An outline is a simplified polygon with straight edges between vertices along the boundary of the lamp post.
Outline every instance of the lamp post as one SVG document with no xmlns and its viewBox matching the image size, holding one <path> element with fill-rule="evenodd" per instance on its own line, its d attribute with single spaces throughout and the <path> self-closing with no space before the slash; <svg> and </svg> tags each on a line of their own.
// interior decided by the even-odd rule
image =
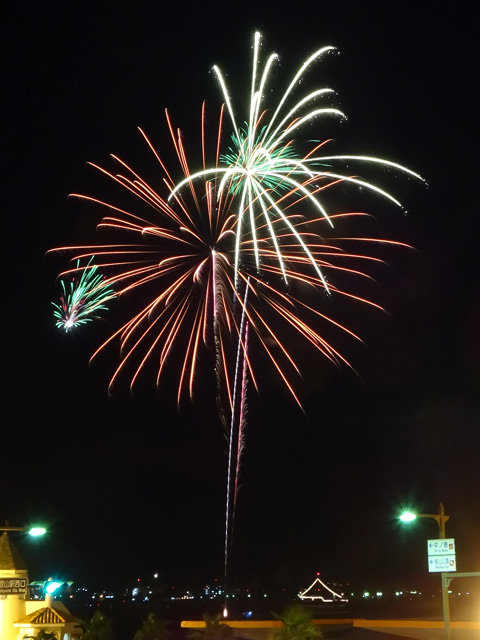
<svg viewBox="0 0 480 640">
<path fill-rule="evenodd" d="M 439 510 L 439 514 L 421 514 L 409 511 L 403 512 L 399 517 L 402 522 L 407 523 L 414 521 L 418 517 L 431 518 L 436 521 L 439 529 L 439 536 L 442 540 L 446 538 L 445 529 L 445 523 L 449 520 L 449 516 L 445 514 L 443 503 L 440 501 Z M 450 611 L 448 589 L 449 581 L 445 572 L 441 573 L 442 596 L 442 600 L 444 624 L 445 636 L 446 640 L 451 640 Z"/>
<path fill-rule="evenodd" d="M 446 539 L 445 530 L 445 523 L 449 520 L 449 516 L 445 514 L 444 507 L 442 502 L 440 502 L 439 511 L 440 509 L 440 514 L 420 514 L 415 512 L 407 511 L 403 512 L 399 517 L 402 522 L 408 523 L 413 521 L 417 518 L 423 517 L 424 518 L 430 518 L 435 519 L 438 525 L 439 529 L 439 538 Z"/>
<path fill-rule="evenodd" d="M 46 529 L 42 526 L 20 527 L 16 527 L 10 526 L 7 521 L 4 526 L 0 526 L 0 530 L 5 532 L 12 531 L 24 532 L 31 536 L 36 537 L 42 536 L 46 533 Z"/>
</svg>

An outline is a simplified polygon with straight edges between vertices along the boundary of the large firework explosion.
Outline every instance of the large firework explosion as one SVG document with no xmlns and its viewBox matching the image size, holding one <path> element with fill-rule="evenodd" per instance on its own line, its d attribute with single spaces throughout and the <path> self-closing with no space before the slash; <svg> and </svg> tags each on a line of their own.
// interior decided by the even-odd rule
<svg viewBox="0 0 480 640">
<path fill-rule="evenodd" d="M 255 34 L 249 113 L 239 127 L 222 72 L 215 66 L 232 129 L 230 146 L 224 150 L 224 110 L 222 106 L 210 153 L 203 109 L 201 124 L 201 161 L 192 172 L 180 130 L 175 130 L 167 112 L 168 129 L 183 176 L 177 182 L 146 135 L 141 132 L 157 163 L 162 179 L 148 180 L 120 158 L 111 156 L 119 168 L 116 173 L 96 165 L 91 165 L 121 188 L 122 202 L 133 197 L 133 209 L 86 195 L 74 194 L 78 198 L 103 207 L 108 211 L 97 229 L 109 240 L 104 244 L 62 247 L 53 251 L 69 251 L 76 269 L 85 260 L 91 273 L 98 268 L 102 276 L 94 291 L 115 292 L 128 317 L 95 351 L 93 358 L 116 342 L 120 345 L 120 361 L 111 378 L 110 387 L 124 374 L 130 378 L 130 387 L 155 363 L 157 386 L 170 370 L 176 377 L 178 403 L 186 393 L 192 398 L 207 352 L 211 351 L 219 412 L 229 440 L 225 549 L 226 576 L 244 433 L 247 381 L 259 388 L 258 361 L 267 360 L 296 401 L 300 404 L 295 381 L 301 378 L 302 362 L 297 348 L 300 343 L 337 364 L 349 363 L 324 334 L 327 326 L 357 338 L 355 334 L 332 315 L 331 300 L 340 298 L 380 308 L 377 303 L 358 293 L 355 282 L 370 277 L 367 266 L 380 260 L 371 252 L 376 243 L 402 245 L 398 242 L 335 231 L 350 221 L 367 217 L 365 212 L 332 211 L 323 197 L 339 187 L 360 187 L 400 206 L 399 200 L 378 185 L 335 168 L 351 163 L 371 168 L 379 166 L 421 179 L 416 173 L 392 161 L 361 155 L 319 155 L 328 140 L 310 142 L 301 138 L 307 127 L 324 123 L 327 116 L 344 117 L 343 113 L 331 106 L 316 106 L 334 93 L 329 88 L 317 89 L 289 105 L 305 72 L 334 47 L 325 47 L 315 52 L 300 67 L 272 109 L 264 97 L 277 56 L 272 54 L 259 74 L 260 34 Z M 367 251 L 351 251 L 354 244 L 366 247 Z"/>
</svg>

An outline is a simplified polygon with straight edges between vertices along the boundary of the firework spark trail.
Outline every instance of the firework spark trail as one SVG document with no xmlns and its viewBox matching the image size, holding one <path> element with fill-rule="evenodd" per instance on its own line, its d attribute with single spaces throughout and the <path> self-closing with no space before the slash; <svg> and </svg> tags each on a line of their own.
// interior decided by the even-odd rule
<svg viewBox="0 0 480 640">
<path fill-rule="evenodd" d="M 231 550 L 233 543 L 237 501 L 242 457 L 245 445 L 245 430 L 247 418 L 247 395 L 248 373 L 248 342 L 249 326 L 248 321 L 245 324 L 243 352 L 243 360 L 240 399 L 239 406 L 238 427 L 236 433 L 236 443 L 237 445 L 235 471 L 235 477 L 233 491 L 233 504 L 231 509 L 230 526 L 227 523 L 225 543 L 225 575 L 224 579 L 225 587 L 225 595 L 227 598 L 227 592 L 229 572 L 229 566 Z M 233 469 L 229 469 L 230 478 L 233 473 Z M 226 601 L 224 611 L 226 611 Z"/>
<path fill-rule="evenodd" d="M 235 482 L 233 494 L 234 495 L 232 513 L 232 536 L 235 516 L 239 485 L 241 461 L 243 451 L 245 443 L 245 437 L 244 428 L 246 424 L 247 398 L 248 370 L 248 343 L 249 325 L 246 321 L 245 326 L 243 360 L 243 368 L 241 390 L 241 396 L 240 405 L 237 449 L 235 477 Z"/>
<path fill-rule="evenodd" d="M 81 267 L 80 260 L 76 260 L 76 267 L 60 274 L 60 282 L 63 294 L 60 298 L 60 304 L 52 303 L 54 310 L 53 315 L 57 319 L 56 326 L 66 332 L 100 317 L 99 312 L 108 310 L 106 303 L 118 295 L 106 282 L 103 275 L 98 272 L 97 266 L 93 264 L 94 256 L 92 256 L 85 267 Z"/>
<path fill-rule="evenodd" d="M 225 521 L 224 560 L 225 588 L 227 584 L 228 568 L 230 549 L 230 535 L 233 529 L 234 511 L 231 512 L 232 482 L 234 486 L 234 505 L 236 500 L 236 496 L 240 458 L 240 450 L 243 410 L 245 399 L 245 385 L 247 354 L 248 322 L 246 324 L 246 310 L 248 303 L 248 293 L 250 282 L 249 276 L 246 282 L 244 298 L 241 303 L 241 315 L 237 347 L 237 353 L 234 373 L 233 396 L 231 407 L 231 417 L 229 435 L 227 475 Z M 240 366 L 243 355 L 242 374 L 240 378 Z M 240 391 L 240 403 L 237 402 L 238 390 Z M 234 456 L 234 444 L 236 444 L 236 453 Z"/>
<path fill-rule="evenodd" d="M 219 317 L 221 314 L 221 295 L 219 290 L 222 284 L 217 283 L 218 276 L 216 251 L 212 249 L 212 270 L 213 274 L 212 281 L 213 331 L 213 336 L 215 352 L 215 370 L 216 391 L 217 389 L 216 398 L 217 410 L 219 418 L 225 433 L 228 433 L 228 425 L 226 413 L 226 408 L 222 400 L 222 396 L 224 379 L 220 373 L 226 371 L 226 365 L 222 358 L 222 351 L 219 329 Z M 228 386 L 227 390 L 230 398 L 230 390 Z"/>
</svg>

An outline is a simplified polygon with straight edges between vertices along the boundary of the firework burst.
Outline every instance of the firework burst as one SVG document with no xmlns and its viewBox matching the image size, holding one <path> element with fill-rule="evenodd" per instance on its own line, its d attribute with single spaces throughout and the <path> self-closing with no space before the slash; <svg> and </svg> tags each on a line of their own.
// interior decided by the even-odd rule
<svg viewBox="0 0 480 640">
<path fill-rule="evenodd" d="M 251 344 L 255 346 L 256 360 L 261 350 L 299 404 L 292 378 L 301 374 L 301 365 L 295 346 L 299 339 L 336 364 L 346 363 L 345 357 L 322 335 L 322 326 L 330 325 L 353 337 L 358 337 L 325 312 L 325 282 L 311 266 L 311 259 L 331 280 L 328 289 L 330 293 L 378 307 L 375 303 L 338 285 L 342 274 L 364 278 L 370 277 L 362 266 L 379 260 L 371 255 L 346 250 L 353 238 L 333 236 L 330 222 L 343 218 L 356 218 L 366 214 L 346 213 L 309 218 L 303 195 L 292 189 L 277 199 L 276 206 L 289 199 L 282 216 L 270 222 L 284 263 L 279 266 L 277 251 L 262 234 L 267 224 L 257 222 L 255 239 L 246 229 L 241 239 L 242 264 L 235 268 L 239 224 L 231 192 L 221 188 L 221 177 L 205 179 L 201 183 L 191 174 L 181 134 L 175 130 L 167 113 L 167 122 L 178 160 L 190 187 L 180 194 L 163 162 L 146 135 L 142 134 L 162 170 L 164 196 L 126 162 L 112 155 L 120 169 L 117 173 L 92 165 L 122 189 L 125 195 L 133 195 L 140 214 L 90 196 L 73 194 L 77 198 L 105 207 L 108 211 L 98 227 L 100 234 L 107 234 L 113 242 L 88 246 L 61 247 L 53 251 L 73 252 L 73 262 L 94 261 L 103 274 L 102 291 L 115 290 L 120 306 L 127 301 L 129 317 L 94 353 L 93 358 L 117 340 L 120 345 L 120 362 L 111 379 L 112 386 L 123 372 L 129 376 L 133 386 L 148 363 L 156 362 L 157 385 L 161 382 L 169 364 L 181 363 L 178 372 L 178 402 L 184 393 L 193 396 L 197 369 L 201 367 L 205 352 L 213 348 L 217 376 L 221 376 L 218 388 L 225 388 L 229 407 L 233 402 L 232 378 L 235 367 L 235 345 L 238 340 L 243 344 L 242 324 L 248 323 Z M 246 365 L 249 378 L 258 389 L 255 364 L 245 350 Z M 219 118 L 214 155 L 218 159 L 223 109 Z M 206 158 L 205 118 L 202 112 L 202 158 Z M 256 255 L 261 255 L 262 270 L 258 273 Z M 362 242 L 371 244 L 374 239 L 362 238 Z"/>
<path fill-rule="evenodd" d="M 101 317 L 98 312 L 108 310 L 106 303 L 116 297 L 116 292 L 105 280 L 103 275 L 98 272 L 97 265 L 93 264 L 94 256 L 91 256 L 86 266 L 81 267 L 81 260 L 77 259 L 75 268 L 61 274 L 60 281 L 63 293 L 60 298 L 60 304 L 53 303 L 56 326 L 68 332 L 74 328 Z"/>
<path fill-rule="evenodd" d="M 292 199 L 303 199 L 314 215 L 321 216 L 331 225 L 332 219 L 321 197 L 325 185 L 340 182 L 367 189 L 401 206 L 399 201 L 389 193 L 375 184 L 332 169 L 332 165 L 353 162 L 382 165 L 422 180 L 421 176 L 400 164 L 384 159 L 366 156 L 340 155 L 318 155 L 319 150 L 329 141 L 313 143 L 305 154 L 295 138 L 314 120 L 328 116 L 346 118 L 341 111 L 330 106 L 316 106 L 334 93 L 330 88 L 316 89 L 290 105 L 290 98 L 312 64 L 336 48 L 329 45 L 316 51 L 301 65 L 274 108 L 269 111 L 265 98 L 270 77 L 279 56 L 274 53 L 268 57 L 261 73 L 259 73 L 261 35 L 257 32 L 254 37 L 252 74 L 249 112 L 243 125 L 239 127 L 225 80 L 219 68 L 213 67 L 219 82 L 232 125 L 232 147 L 220 157 L 220 166 L 206 168 L 179 182 L 171 194 L 171 198 L 194 179 L 221 175 L 217 191 L 218 197 L 222 197 L 225 191 L 233 195 L 236 201 L 235 208 L 237 218 L 235 264 L 235 276 L 237 281 L 242 252 L 245 246 L 244 237 L 246 233 L 250 236 L 257 271 L 261 271 L 263 254 L 261 243 L 267 237 L 284 279 L 288 281 L 287 259 L 279 241 L 276 222 L 280 220 L 309 261 L 325 289 L 329 288 L 323 269 L 296 226 L 285 212 Z"/>
</svg>

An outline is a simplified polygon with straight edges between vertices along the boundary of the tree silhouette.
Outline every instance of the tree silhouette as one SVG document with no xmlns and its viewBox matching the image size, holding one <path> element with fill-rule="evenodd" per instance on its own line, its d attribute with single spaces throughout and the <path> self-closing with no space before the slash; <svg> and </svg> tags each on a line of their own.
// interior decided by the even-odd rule
<svg viewBox="0 0 480 640">
<path fill-rule="evenodd" d="M 83 631 L 80 637 L 80 640 L 115 640 L 111 622 L 109 618 L 100 611 L 95 611 L 90 621 L 83 624 Z"/>
<path fill-rule="evenodd" d="M 153 613 L 149 613 L 146 618 L 142 623 L 140 628 L 135 633 L 133 640 L 165 640 L 169 635 L 169 631 L 165 628 L 169 623 L 159 618 Z"/>
<path fill-rule="evenodd" d="M 323 634 L 314 624 L 310 612 L 303 607 L 296 605 L 287 608 L 283 613 L 275 616 L 283 623 L 279 631 L 275 634 L 276 640 L 320 640 L 324 638 Z"/>
<path fill-rule="evenodd" d="M 25 635 L 23 640 L 58 640 L 57 634 L 54 632 L 49 632 L 44 629 L 40 629 L 37 633 L 37 634 L 33 636 L 29 636 Z"/>
<path fill-rule="evenodd" d="M 192 630 L 189 634 L 189 638 L 192 640 L 228 640 L 233 638 L 233 629 L 225 623 L 221 621 L 221 614 L 211 616 L 208 614 L 203 614 L 203 618 L 205 622 L 205 627 L 202 629 L 198 629 Z"/>
</svg>

